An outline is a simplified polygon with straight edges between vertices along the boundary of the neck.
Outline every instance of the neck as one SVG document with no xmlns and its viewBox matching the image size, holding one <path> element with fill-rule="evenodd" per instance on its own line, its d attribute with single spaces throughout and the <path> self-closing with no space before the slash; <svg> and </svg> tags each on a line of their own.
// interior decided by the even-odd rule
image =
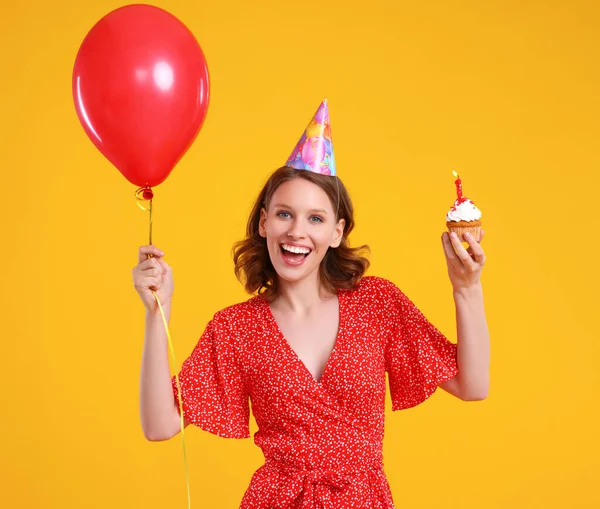
<svg viewBox="0 0 600 509">
<path fill-rule="evenodd" d="M 323 301 L 328 300 L 336 296 L 336 293 L 326 289 L 320 282 L 318 271 L 315 271 L 311 276 L 300 281 L 291 282 L 280 279 L 278 289 L 277 295 L 271 305 L 280 310 L 305 315 L 310 314 L 311 310 L 319 307 Z"/>
</svg>

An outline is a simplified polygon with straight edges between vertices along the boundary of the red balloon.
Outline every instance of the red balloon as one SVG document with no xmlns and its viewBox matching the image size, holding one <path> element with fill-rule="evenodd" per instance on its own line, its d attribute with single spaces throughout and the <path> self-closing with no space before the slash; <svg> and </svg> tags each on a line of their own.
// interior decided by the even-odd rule
<svg viewBox="0 0 600 509">
<path fill-rule="evenodd" d="M 112 11 L 96 23 L 82 42 L 75 61 L 72 82 L 72 90 L 76 111 L 86 133 L 98 149 L 132 183 L 140 187 L 153 187 L 163 182 L 194 141 L 205 119 L 209 101 L 209 78 L 207 65 L 202 49 L 189 29 L 173 15 L 159 8 L 148 5 L 128 5 Z"/>
</svg>

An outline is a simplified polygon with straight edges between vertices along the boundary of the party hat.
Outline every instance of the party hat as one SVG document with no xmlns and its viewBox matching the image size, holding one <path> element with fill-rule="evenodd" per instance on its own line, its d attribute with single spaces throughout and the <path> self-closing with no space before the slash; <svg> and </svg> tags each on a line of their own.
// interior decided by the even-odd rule
<svg viewBox="0 0 600 509">
<path fill-rule="evenodd" d="M 310 171 L 326 175 L 336 175 L 336 167 L 332 142 L 330 122 L 327 99 L 325 99 L 321 104 L 287 161 L 285 165 L 297 169 Z"/>
</svg>

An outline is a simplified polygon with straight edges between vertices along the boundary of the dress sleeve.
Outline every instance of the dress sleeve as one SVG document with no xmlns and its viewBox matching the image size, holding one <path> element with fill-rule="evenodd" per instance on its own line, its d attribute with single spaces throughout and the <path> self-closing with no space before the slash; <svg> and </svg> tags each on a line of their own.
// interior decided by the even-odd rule
<svg viewBox="0 0 600 509">
<path fill-rule="evenodd" d="M 412 301 L 391 283 L 391 301 L 388 308 L 391 333 L 387 343 L 385 359 L 389 382 L 393 410 L 400 410 L 416 406 L 430 397 L 435 391 L 439 383 L 450 379 L 458 373 L 457 360 L 457 345 L 451 342 L 429 322 Z"/>
<path fill-rule="evenodd" d="M 249 401 L 243 374 L 236 357 L 236 352 L 231 336 L 222 320 L 216 314 L 208 325 L 191 354 L 184 362 L 178 375 L 182 396 L 183 414 L 188 421 L 204 430 L 219 436 L 229 438 L 249 438 Z M 178 389 L 175 375 L 171 379 L 176 408 L 179 410 Z"/>
</svg>

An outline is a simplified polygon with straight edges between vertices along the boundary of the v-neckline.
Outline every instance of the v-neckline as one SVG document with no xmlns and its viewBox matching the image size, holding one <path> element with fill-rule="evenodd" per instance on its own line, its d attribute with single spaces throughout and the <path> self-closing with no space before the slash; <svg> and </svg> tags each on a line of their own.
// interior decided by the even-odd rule
<svg viewBox="0 0 600 509">
<path fill-rule="evenodd" d="M 333 359 L 337 355 L 340 345 L 342 337 L 344 321 L 344 312 L 343 291 L 338 290 L 336 293 L 338 300 L 338 329 L 333 348 L 327 360 L 319 380 L 316 379 L 293 348 L 283 333 L 270 307 L 269 303 L 266 298 L 261 298 L 266 310 L 266 314 L 268 319 L 276 330 L 278 338 L 283 345 L 283 347 L 313 383 L 322 388 L 325 379 L 331 368 Z"/>
</svg>

